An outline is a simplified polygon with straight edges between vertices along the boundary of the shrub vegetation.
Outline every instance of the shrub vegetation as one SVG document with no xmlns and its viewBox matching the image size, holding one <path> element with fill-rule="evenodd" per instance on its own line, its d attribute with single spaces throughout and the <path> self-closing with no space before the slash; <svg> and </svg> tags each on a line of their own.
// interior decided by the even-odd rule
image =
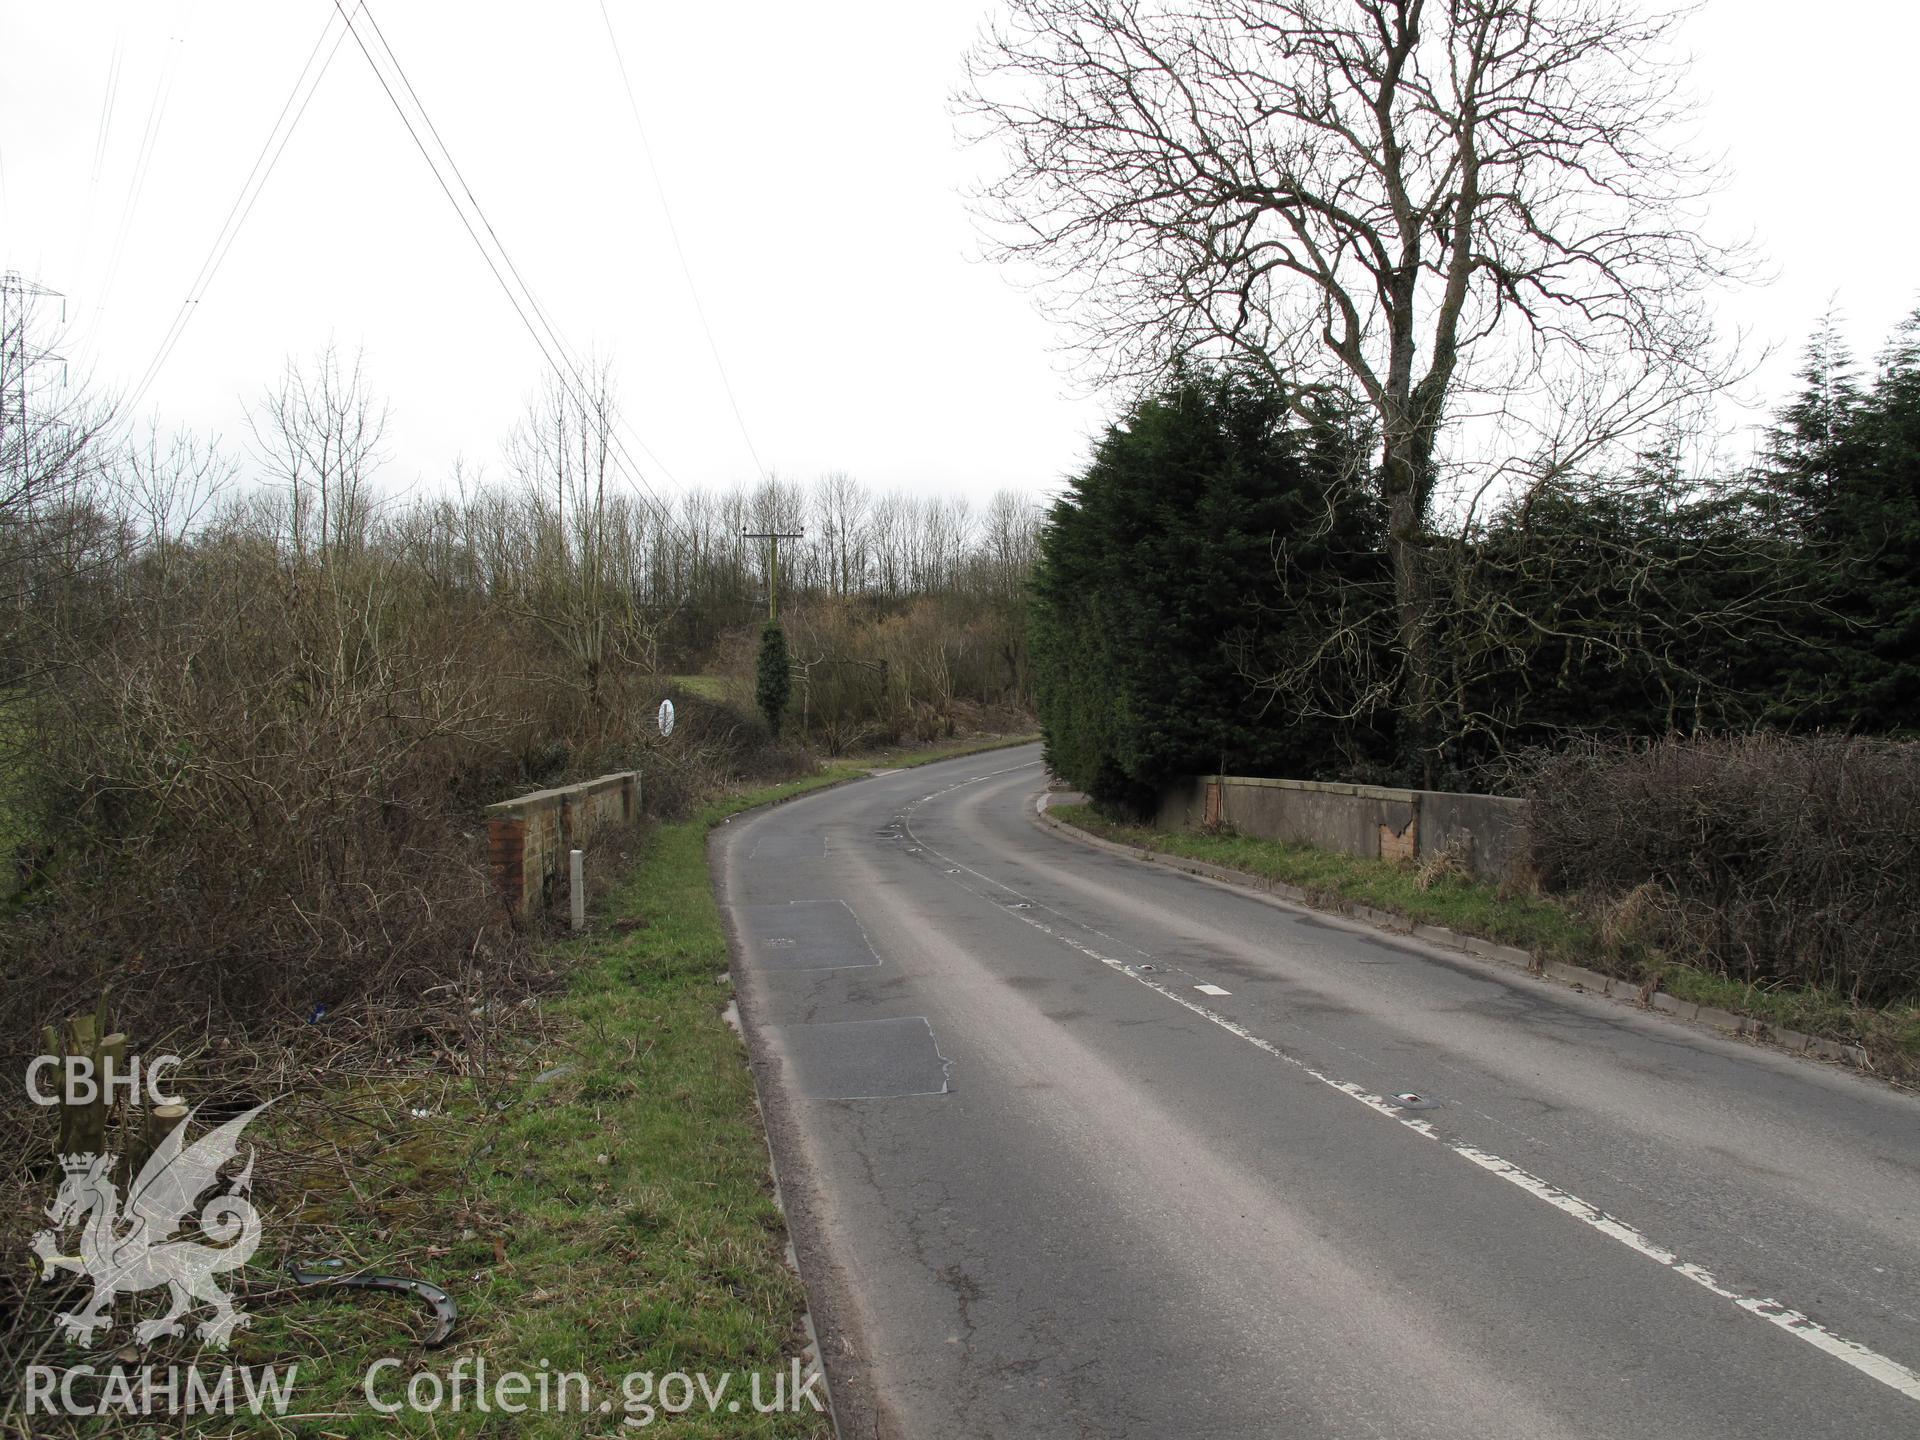
<svg viewBox="0 0 1920 1440">
<path fill-rule="evenodd" d="M 1915 903 L 1920 864 L 1920 745 L 1849 737 L 1746 736 L 1576 747 L 1538 760 L 1529 783 L 1531 856 L 1548 888 L 1603 897 L 1612 927 L 1681 960 L 1748 985 L 1829 991 L 1857 1004 L 1876 1005 L 1920 993 L 1920 906 Z"/>
<path fill-rule="evenodd" d="M 1867 386 L 1827 325 L 1810 345 L 1800 385 L 1753 466 L 1727 475 L 1690 473 L 1677 440 L 1616 464 L 1492 478 L 1456 498 L 1421 538 L 1424 698 L 1410 707 L 1404 631 L 1376 484 L 1362 483 L 1372 449 L 1340 404 L 1262 376 L 1190 366 L 1137 404 L 1101 441 L 1042 529 L 1031 624 L 1035 690 L 1055 770 L 1102 801 L 1141 807 L 1169 775 L 1216 770 L 1465 789 L 1502 788 L 1519 753 L 1581 741 L 1737 732 L 1914 734 L 1920 699 L 1920 316 L 1891 343 Z"/>
</svg>

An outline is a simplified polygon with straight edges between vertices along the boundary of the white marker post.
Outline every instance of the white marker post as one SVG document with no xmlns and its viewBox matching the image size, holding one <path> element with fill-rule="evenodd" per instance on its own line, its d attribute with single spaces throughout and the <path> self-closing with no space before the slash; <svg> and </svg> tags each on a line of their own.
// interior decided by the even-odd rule
<svg viewBox="0 0 1920 1440">
<path fill-rule="evenodd" d="M 584 880 L 584 850 L 577 848 L 570 850 L 570 878 L 571 928 L 576 932 L 584 929 L 586 921 L 586 900 Z"/>
</svg>

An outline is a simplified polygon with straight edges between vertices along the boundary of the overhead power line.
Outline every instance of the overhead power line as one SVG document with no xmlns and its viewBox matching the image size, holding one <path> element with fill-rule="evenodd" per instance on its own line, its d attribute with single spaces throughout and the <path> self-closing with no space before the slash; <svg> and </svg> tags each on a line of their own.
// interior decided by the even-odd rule
<svg viewBox="0 0 1920 1440">
<path fill-rule="evenodd" d="M 755 447 L 703 305 L 673 216 L 619 43 L 605 0 L 599 0 L 599 6 L 646 161 L 688 291 L 737 425 L 756 470 L 764 481 L 768 475 Z"/>
<path fill-rule="evenodd" d="M 130 418 L 163 369 L 202 299 L 210 288 L 272 172 L 345 37 L 345 31 L 335 37 L 329 49 L 326 43 L 336 17 L 330 13 L 248 174 L 170 326 L 122 410 Z"/>
<path fill-rule="evenodd" d="M 585 390 L 584 366 L 577 354 L 558 331 L 535 293 L 522 275 L 477 199 L 428 112 L 380 27 L 377 18 L 370 8 L 362 8 L 372 26 L 375 36 L 432 137 L 447 165 L 492 243 L 548 339 L 559 352 L 576 382 Z M 659 471 L 671 481 L 675 479 L 664 462 L 645 443 L 621 416 L 615 422 L 625 428 L 629 436 Z M 465 223 L 465 216 L 442 178 L 436 162 L 420 143 L 418 135 L 409 124 L 409 129 L 440 183 L 443 191 Z M 469 223 L 466 228 L 485 258 L 488 253 Z M 489 258 L 489 265 L 505 290 L 505 282 Z M 532 334 L 532 328 L 523 312 L 520 316 Z M 406 123 L 408 116 L 401 109 L 401 119 Z M 514 299 L 511 289 L 506 289 L 510 300 Z M 389 99 L 395 99 L 393 92 L 388 89 Z M 380 78 L 380 70 L 375 66 L 376 77 Z M 535 334 L 536 344 L 540 337 Z M 544 345 L 541 352 L 546 353 Z"/>
<path fill-rule="evenodd" d="M 565 388 L 569 374 L 579 389 L 578 402 L 584 410 L 598 408 L 591 400 L 584 362 L 557 327 L 529 282 L 525 279 L 472 190 L 384 34 L 370 6 L 363 9 L 382 48 L 465 197 L 548 342 L 566 364 L 557 367 L 524 312 L 514 307 Z M 620 437 L 620 430 L 670 484 L 681 484 L 662 458 L 645 442 L 625 416 L 615 412 L 608 434 L 614 450 L 614 468 L 633 490 L 652 505 L 665 527 L 672 529 L 676 522 L 660 497 L 641 475 L 641 469 Z M 489 260 L 489 265 L 510 300 L 515 297 L 498 270 Z M 484 256 L 488 253 L 470 224 L 467 231 Z M 442 180 L 442 190 L 459 213 L 460 206 Z M 431 155 L 422 150 L 438 180 L 441 176 Z"/>
<path fill-rule="evenodd" d="M 117 97 L 118 86 L 123 58 L 124 28 L 116 31 L 96 134 L 96 142 L 90 168 L 90 181 L 97 185 L 104 163 Z"/>
<path fill-rule="evenodd" d="M 83 354 L 90 349 L 109 301 L 140 204 L 165 118 L 184 37 L 169 37 L 168 49 L 150 106 L 105 274 L 77 349 Z"/>
<path fill-rule="evenodd" d="M 123 18 L 117 25 L 96 130 L 95 146 L 90 164 L 86 206 L 78 237 L 80 262 L 83 268 L 89 256 L 93 238 L 93 227 L 102 171 L 107 153 L 124 54 L 125 22 Z"/>
<path fill-rule="evenodd" d="M 366 16 L 375 38 L 443 159 L 445 172 L 350 16 L 348 29 L 438 184 L 524 327 L 565 390 L 585 410 L 593 408 L 590 385 L 577 358 L 548 317 L 492 226 L 384 35 L 370 6 L 363 3 L 355 8 Z M 614 471 L 653 509 L 665 528 L 676 526 L 670 511 L 647 483 L 618 433 L 609 427 L 608 434 Z M 673 478 L 666 466 L 628 426 L 628 434 L 669 481 Z M 454 184 L 467 199 L 465 207 L 455 193 Z M 481 238 L 480 229 L 485 230 L 492 247 Z"/>
</svg>

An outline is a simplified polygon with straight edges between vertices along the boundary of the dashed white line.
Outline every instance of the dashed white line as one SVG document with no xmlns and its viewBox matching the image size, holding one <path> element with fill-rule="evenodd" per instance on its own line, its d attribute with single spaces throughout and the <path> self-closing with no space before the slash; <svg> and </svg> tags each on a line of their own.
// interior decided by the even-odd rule
<svg viewBox="0 0 1920 1440">
<path fill-rule="evenodd" d="M 1720 1284 L 1711 1272 L 1676 1255 L 1626 1222 L 1498 1156 L 1438 1132 L 1430 1122 L 1405 1114 L 1393 1100 L 1326 1074 L 1125 961 L 1106 955 L 1025 910 L 1006 912 L 1107 967 L 1125 975 L 1269 1055 L 1305 1072 L 1312 1078 L 1445 1148 L 1602 1234 L 1846 1364 L 1911 1401 L 1920 1402 L 1920 1372 L 1838 1334 L 1778 1300 L 1745 1296 Z M 1021 892 L 919 842 L 931 855 L 993 887 L 1028 900 Z M 1211 993 L 1209 986 L 1197 985 L 1193 988 Z M 902 822 L 911 835 L 911 821 Z"/>
<path fill-rule="evenodd" d="M 1215 997 L 1231 995 L 1230 991 L 1210 983 L 1201 983 L 1191 987 L 1201 993 Z"/>
</svg>

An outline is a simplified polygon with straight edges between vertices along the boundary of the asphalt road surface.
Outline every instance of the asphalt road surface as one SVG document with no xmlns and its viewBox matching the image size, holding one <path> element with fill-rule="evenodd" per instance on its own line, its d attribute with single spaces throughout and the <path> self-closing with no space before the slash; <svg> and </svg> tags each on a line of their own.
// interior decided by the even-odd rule
<svg viewBox="0 0 1920 1440">
<path fill-rule="evenodd" d="M 747 1027 L 790 1214 L 845 1432 L 852 1437 L 1514 1437 L 1920 1437 L 1920 1100 L 1838 1070 L 1776 1054 L 1515 973 L 1077 844 L 1036 824 L 1045 775 L 1032 746 L 893 773 L 733 821 L 714 840 Z"/>
</svg>

